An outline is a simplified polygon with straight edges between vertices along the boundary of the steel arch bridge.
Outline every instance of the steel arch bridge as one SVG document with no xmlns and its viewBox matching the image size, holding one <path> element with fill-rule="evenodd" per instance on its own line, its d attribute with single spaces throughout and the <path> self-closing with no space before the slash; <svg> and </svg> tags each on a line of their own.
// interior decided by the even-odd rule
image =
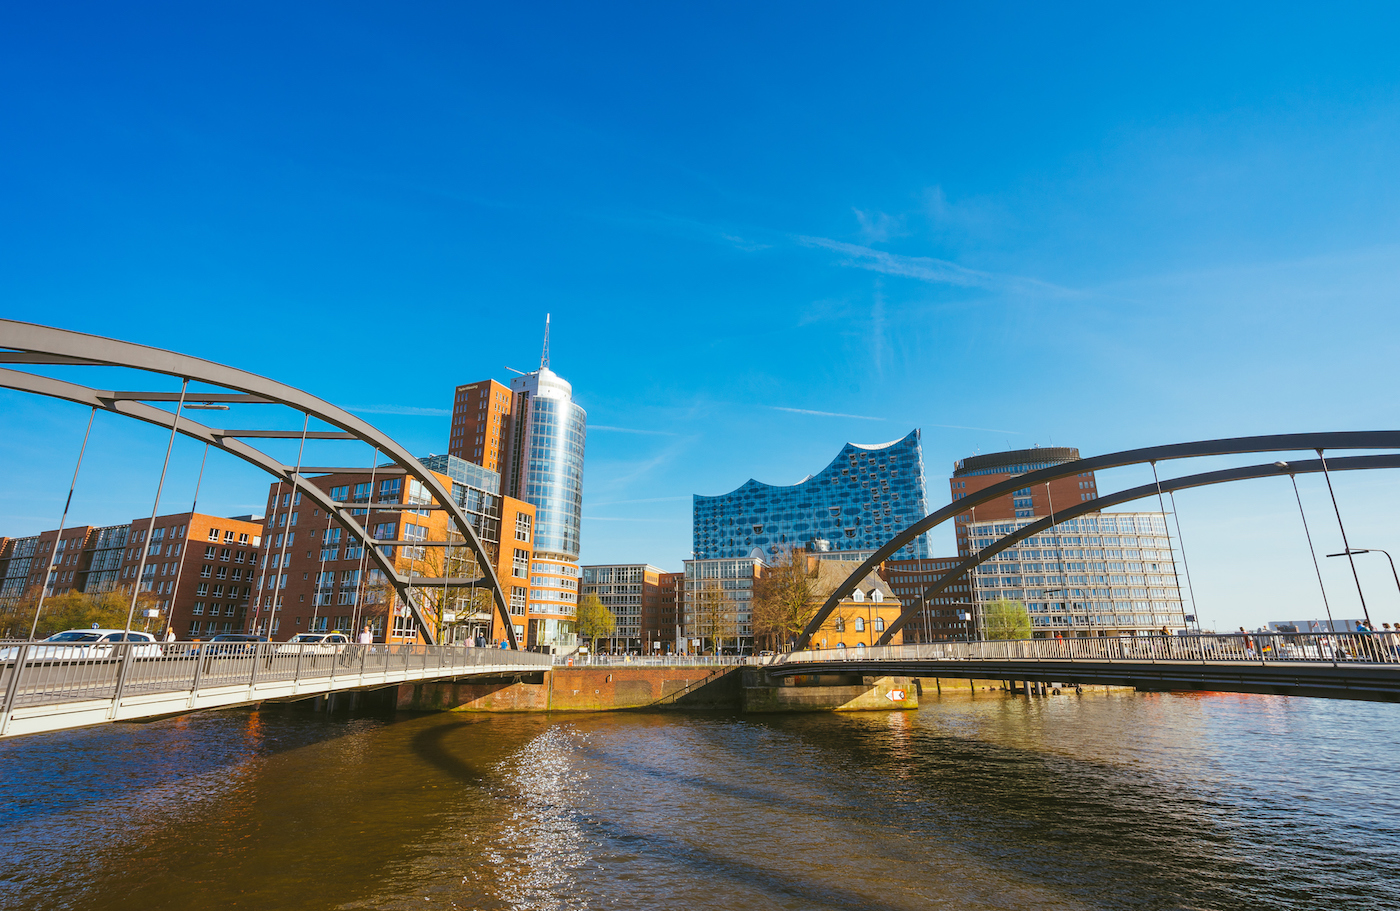
<svg viewBox="0 0 1400 911">
<path fill-rule="evenodd" d="M 905 528 L 880 548 L 835 589 L 809 621 L 795 644 L 796 650 L 809 648 L 813 636 L 836 608 L 869 573 L 918 536 L 958 515 L 1017 490 L 1088 471 L 1147 464 L 1176 459 L 1272 452 L 1316 451 L 1318 460 L 1268 463 L 1172 478 L 1096 498 L 1053 513 L 1001 539 L 996 544 L 959 562 L 919 597 L 905 607 L 876 643 L 883 646 L 919 612 L 923 605 L 986 560 L 1023 539 L 1078 516 L 1134 500 L 1178 490 L 1257 478 L 1346 470 L 1400 468 L 1400 455 L 1367 455 L 1328 460 L 1322 454 L 1328 450 L 1400 450 L 1400 431 L 1362 431 L 1267 435 L 1172 444 L 1122 451 L 1068 462 L 1016 476 L 958 499 Z"/>
<path fill-rule="evenodd" d="M 384 575 L 407 606 L 428 644 L 435 644 L 436 632 L 425 618 L 416 587 L 477 585 L 488 588 L 512 649 L 519 648 L 509 610 L 491 560 L 465 514 L 439 479 L 391 437 L 341 408 L 294 387 L 229 366 L 162 349 L 20 321 L 0 320 L 0 363 L 35 367 L 76 366 L 117 367 L 176 377 L 185 382 L 181 392 L 119 391 L 94 388 L 19 369 L 0 368 L 0 387 L 72 402 L 152 424 L 217 448 L 263 470 L 309 498 L 365 546 L 370 560 Z M 335 472 L 368 472 L 372 469 L 289 465 L 246 441 L 254 439 L 344 440 L 365 442 L 391 461 L 372 470 L 385 476 L 407 475 L 424 485 L 435 504 L 337 502 L 310 482 L 307 476 Z M 305 428 L 314 417 L 335 430 L 236 429 L 208 427 L 181 414 L 185 403 L 281 405 L 305 415 Z M 462 541 L 375 540 L 351 513 L 355 508 L 370 511 L 445 510 Z M 428 577 L 401 574 L 381 548 L 397 546 L 466 546 L 474 555 L 483 575 L 474 578 Z M 193 381 L 226 391 L 185 391 Z M 175 402 L 174 413 L 147 403 Z"/>
</svg>

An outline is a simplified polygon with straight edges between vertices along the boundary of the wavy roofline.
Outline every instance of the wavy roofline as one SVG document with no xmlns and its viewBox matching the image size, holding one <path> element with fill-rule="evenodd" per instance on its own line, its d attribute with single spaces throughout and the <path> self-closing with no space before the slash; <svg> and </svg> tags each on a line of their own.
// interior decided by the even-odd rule
<svg viewBox="0 0 1400 911">
<path fill-rule="evenodd" d="M 755 487 L 773 490 L 793 489 L 803 486 L 835 466 L 846 454 L 849 449 L 856 449 L 868 452 L 889 449 L 908 440 L 912 437 L 919 438 L 921 431 L 916 427 L 903 437 L 881 444 L 861 444 L 846 442 L 836 456 L 818 472 L 809 475 L 801 481 L 787 485 L 774 485 L 751 478 L 734 489 L 718 495 L 710 495 L 692 494 L 694 500 L 712 500 L 730 496 L 750 487 Z"/>
</svg>

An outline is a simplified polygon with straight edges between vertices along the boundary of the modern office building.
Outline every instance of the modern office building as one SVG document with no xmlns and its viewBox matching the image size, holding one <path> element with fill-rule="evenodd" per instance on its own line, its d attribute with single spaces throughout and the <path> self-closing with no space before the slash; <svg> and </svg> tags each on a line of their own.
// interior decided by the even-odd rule
<svg viewBox="0 0 1400 911">
<path fill-rule="evenodd" d="M 735 647 L 747 649 L 753 645 L 752 612 L 753 588 L 765 565 L 761 559 L 753 558 L 684 560 L 684 579 L 677 584 L 677 611 L 682 641 L 677 647 L 680 652 Z"/>
<path fill-rule="evenodd" d="M 913 643 L 969 639 L 971 635 L 972 597 L 969 582 L 964 579 L 920 606 L 918 612 L 902 629 L 902 642 Z M 941 579 L 961 560 L 957 557 L 885 561 L 880 572 L 896 597 L 905 605 L 917 603 L 928 587 Z"/>
<path fill-rule="evenodd" d="M 974 613 L 974 625 L 980 622 L 982 606 L 999 599 L 1022 601 L 1029 609 L 1034 637 L 1136 635 L 1185 628 L 1187 624 L 1165 515 L 1156 512 L 1091 514 L 1071 519 L 1043 531 L 998 554 L 975 569 L 969 581 L 973 601 L 980 607 Z M 970 546 L 979 551 L 1036 520 L 1022 517 L 990 522 L 974 522 L 965 526 Z"/>
<path fill-rule="evenodd" d="M 928 513 L 920 431 L 916 429 L 902 439 L 879 445 L 846 444 L 832 463 L 818 473 L 792 486 L 772 486 L 752 479 L 732 492 L 714 497 L 695 495 L 693 509 L 693 545 L 696 560 L 769 560 L 779 553 L 799 546 L 818 551 L 872 551 Z M 926 536 L 921 536 L 895 554 L 900 559 L 922 559 L 930 556 Z"/>
<path fill-rule="evenodd" d="M 1029 486 L 976 507 L 954 518 L 959 554 L 967 555 L 966 526 L 972 522 L 1048 516 L 1053 510 L 1093 499 L 1097 496 L 1094 472 L 1086 472 L 1040 485 Z M 1080 459 L 1079 449 L 1067 447 L 1038 448 L 974 455 L 958 461 L 949 483 L 952 497 L 954 501 L 1015 476 Z"/>
<path fill-rule="evenodd" d="M 452 455 L 436 455 L 420 460 L 425 467 L 451 479 L 453 498 L 466 514 L 491 559 L 492 566 L 506 596 L 516 635 L 524 642 L 529 628 L 529 568 L 533 560 L 535 509 L 531 504 L 500 494 L 501 480 L 498 472 Z M 460 638 L 473 639 L 480 635 L 494 642 L 506 637 L 503 625 L 486 598 L 473 598 L 470 614 L 453 617 Z"/>
<path fill-rule="evenodd" d="M 593 594 L 612 612 L 616 620 L 616 628 L 610 642 L 612 648 L 649 653 L 660 650 L 648 643 L 644 634 L 647 628 L 645 618 L 649 615 L 653 618 L 652 627 L 658 614 L 661 570 L 648 564 L 626 564 L 622 565 L 590 565 L 582 567 L 580 595 Z"/>
<path fill-rule="evenodd" d="M 544 355 L 538 370 L 512 379 L 509 389 L 491 379 L 456 387 L 449 454 L 501 472 L 501 493 L 535 506 L 531 571 L 528 640 L 532 647 L 565 648 L 575 645 L 574 622 L 578 594 L 583 465 L 586 436 L 586 411 L 572 401 L 572 386 L 548 368 L 548 334 Z"/>
</svg>

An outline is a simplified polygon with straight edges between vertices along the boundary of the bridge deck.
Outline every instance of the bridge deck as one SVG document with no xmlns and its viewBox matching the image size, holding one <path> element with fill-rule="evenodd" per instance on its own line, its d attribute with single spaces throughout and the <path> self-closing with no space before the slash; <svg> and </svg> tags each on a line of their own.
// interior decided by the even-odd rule
<svg viewBox="0 0 1400 911">
<path fill-rule="evenodd" d="M 383 687 L 408 682 L 475 676 L 511 675 L 547 670 L 551 657 L 515 651 L 452 646 L 384 645 L 367 646 L 307 646 L 278 643 L 173 643 L 159 647 L 132 645 L 60 647 L 37 643 L 16 643 L 0 647 L 0 738 L 119 721 L 140 719 L 275 700 L 299 699 L 336 692 Z"/>
<path fill-rule="evenodd" d="M 765 667 L 770 676 L 843 673 L 936 677 L 957 677 L 1130 686 L 1146 690 L 1225 691 L 1400 702 L 1400 636 L 1381 634 L 1178 636 L 955 642 L 856 649 L 805 650 L 779 656 Z"/>
</svg>

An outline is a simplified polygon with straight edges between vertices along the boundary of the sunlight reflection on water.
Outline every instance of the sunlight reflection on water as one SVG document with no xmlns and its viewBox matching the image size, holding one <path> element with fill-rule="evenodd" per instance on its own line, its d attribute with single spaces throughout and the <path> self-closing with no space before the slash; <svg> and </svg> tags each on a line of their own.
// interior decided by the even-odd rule
<svg viewBox="0 0 1400 911">
<path fill-rule="evenodd" d="M 1253 696 L 1132 695 L 1041 698 L 927 696 L 919 713 L 768 716 L 629 714 L 333 718 L 290 710 L 218 713 L 0 743 L 0 904 L 7 908 L 376 908 L 585 909 L 1242 908 L 1400 908 L 1393 858 L 1400 856 L 1400 720 L 1397 706 Z"/>
</svg>

